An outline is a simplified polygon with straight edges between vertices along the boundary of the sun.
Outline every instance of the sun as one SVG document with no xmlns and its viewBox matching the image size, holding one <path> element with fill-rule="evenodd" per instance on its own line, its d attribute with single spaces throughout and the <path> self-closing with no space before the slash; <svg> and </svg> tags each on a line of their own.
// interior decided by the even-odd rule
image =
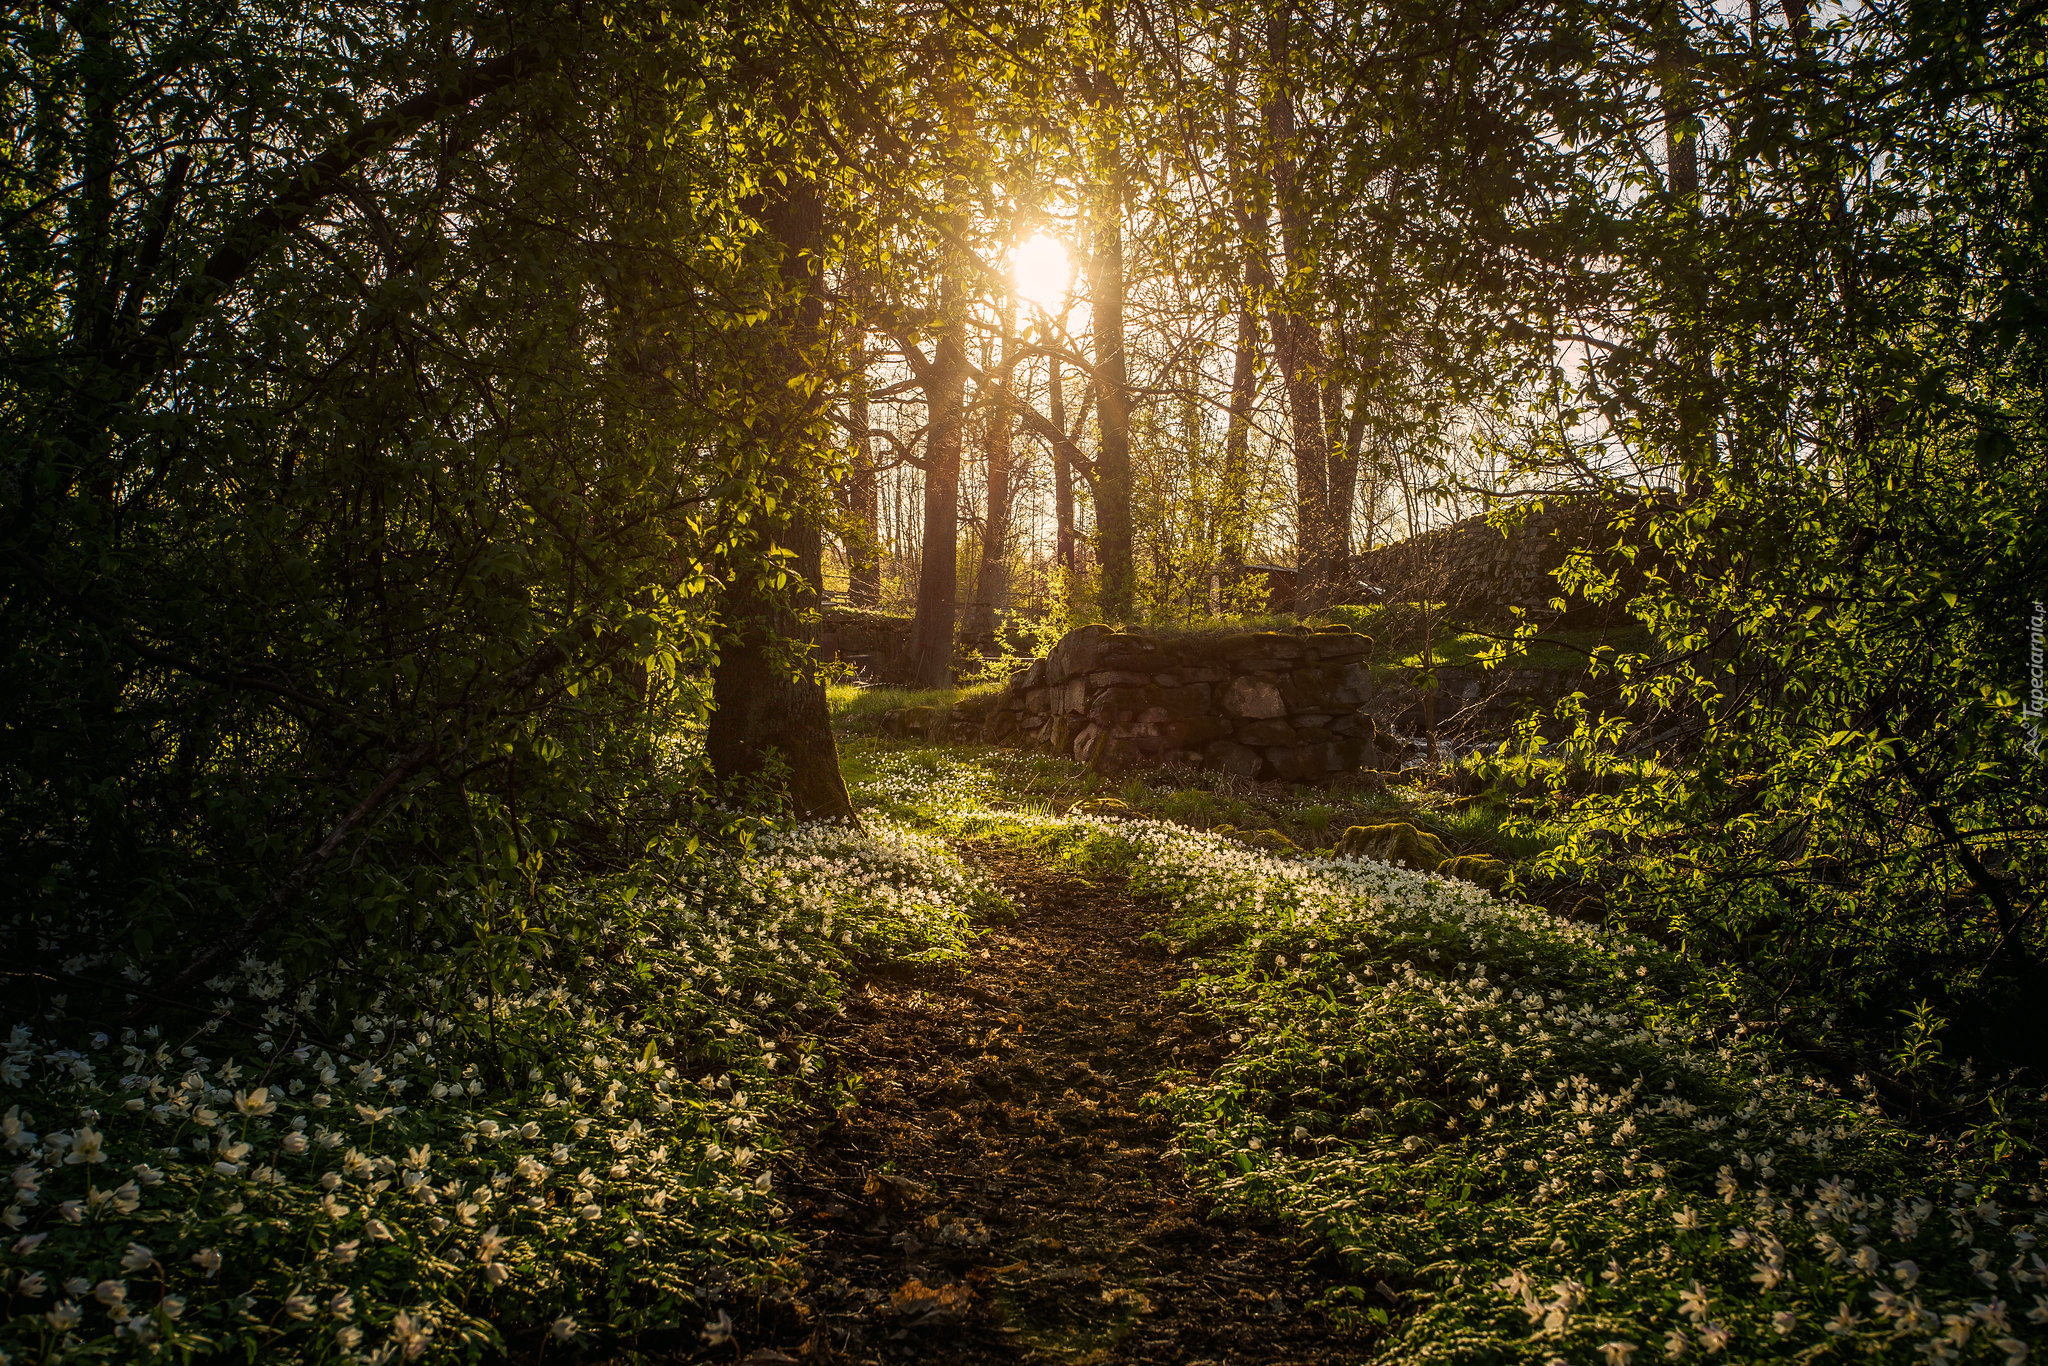
<svg viewBox="0 0 2048 1366">
<path fill-rule="evenodd" d="M 1066 302 L 1071 281 L 1071 267 L 1066 246 L 1057 238 L 1041 231 L 1017 247 L 1012 254 L 1012 265 L 1018 296 L 1026 302 L 1050 313 L 1055 312 Z"/>
</svg>

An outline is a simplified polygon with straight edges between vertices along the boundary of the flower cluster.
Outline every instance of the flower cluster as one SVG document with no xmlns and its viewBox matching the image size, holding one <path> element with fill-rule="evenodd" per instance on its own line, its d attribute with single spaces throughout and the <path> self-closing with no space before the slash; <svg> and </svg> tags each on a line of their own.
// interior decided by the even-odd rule
<svg viewBox="0 0 2048 1366">
<path fill-rule="evenodd" d="M 470 1356 L 524 1330 L 574 1338 L 596 1323 L 619 1335 L 705 1309 L 787 1248 L 772 1171 L 783 1119 L 826 1074 L 803 1020 L 836 1004 L 856 961 L 935 961 L 965 954 L 973 916 L 999 905 L 936 841 L 880 823 L 866 832 L 824 825 L 761 838 L 746 855 L 678 857 L 666 877 L 556 890 L 519 905 L 476 905 L 480 941 L 518 925 L 517 953 L 412 952 L 370 1001 L 343 1006 L 344 981 L 295 979 L 254 958 L 212 984 L 217 1013 L 178 1037 L 159 1024 L 110 1035 L 56 1008 L 13 1026 L 0 1067 L 0 1143 L 11 1175 L 0 1211 L 0 1352 L 10 1361 L 211 1350 L 236 1340 L 267 1361 L 394 1361 Z"/>
</svg>

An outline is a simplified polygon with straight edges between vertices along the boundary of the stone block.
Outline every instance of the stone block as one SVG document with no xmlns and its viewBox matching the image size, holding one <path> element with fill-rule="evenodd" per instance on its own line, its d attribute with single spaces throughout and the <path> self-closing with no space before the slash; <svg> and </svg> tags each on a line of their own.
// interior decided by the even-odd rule
<svg viewBox="0 0 2048 1366">
<path fill-rule="evenodd" d="M 1256 720 L 1278 718 L 1286 714 L 1287 707 L 1278 684 L 1272 679 L 1249 676 L 1240 676 L 1232 679 L 1224 688 L 1221 701 L 1223 710 L 1230 715 Z"/>
<path fill-rule="evenodd" d="M 1288 721 L 1279 719 L 1253 721 L 1239 726 L 1235 732 L 1235 737 L 1240 743 L 1260 748 L 1275 747 L 1291 747 L 1298 743 L 1296 730 Z"/>
<path fill-rule="evenodd" d="M 1092 723 L 1082 728 L 1074 738 L 1072 754 L 1075 760 L 1085 765 L 1093 764 L 1108 745 L 1111 738 L 1108 729 Z"/>
<path fill-rule="evenodd" d="M 1236 665 L 1239 661 L 1266 660 L 1288 662 L 1300 660 L 1305 653 L 1301 636 L 1274 632 L 1261 632 L 1224 638 L 1223 653 Z"/>
<path fill-rule="evenodd" d="M 1146 689 L 1135 687 L 1108 687 L 1093 690 L 1088 698 L 1085 714 L 1099 721 L 1120 721 L 1133 719 L 1150 705 L 1151 697 Z M 1091 681 L 1100 675 L 1091 676 Z"/>
<path fill-rule="evenodd" d="M 1063 715 L 1079 715 L 1086 710 L 1089 687 L 1086 677 L 1075 677 L 1054 691 L 1053 710 Z"/>
<path fill-rule="evenodd" d="M 1215 740 L 1203 747 L 1204 761 L 1207 765 L 1235 775 L 1254 779 L 1260 776 L 1265 767 L 1263 756 L 1256 750 L 1231 740 Z"/>
<path fill-rule="evenodd" d="M 1100 666 L 1103 639 L 1113 633 L 1108 626 L 1092 624 L 1070 632 L 1057 643 L 1044 661 L 1046 668 L 1045 681 L 1054 685 L 1064 684 L 1070 679 Z"/>
</svg>

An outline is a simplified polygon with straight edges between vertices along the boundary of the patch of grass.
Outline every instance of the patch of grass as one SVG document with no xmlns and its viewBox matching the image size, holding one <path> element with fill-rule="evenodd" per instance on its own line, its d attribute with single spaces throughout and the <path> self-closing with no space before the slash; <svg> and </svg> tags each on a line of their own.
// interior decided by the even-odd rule
<svg viewBox="0 0 2048 1366">
<path fill-rule="evenodd" d="M 846 734 L 878 734 L 882 714 L 892 710 L 925 706 L 941 708 L 998 691 L 1002 685 L 998 680 L 939 689 L 910 689 L 891 687 L 863 687 L 851 684 L 834 684 L 827 687 L 828 701 L 834 729 Z"/>
<path fill-rule="evenodd" d="M 1513 628 L 1503 623 L 1477 620 L 1440 611 L 1427 622 L 1429 649 L 1425 652 L 1425 616 L 1416 603 L 1389 603 L 1364 606 L 1347 606 L 1330 609 L 1329 618 L 1373 637 L 1377 645 L 1372 665 L 1377 676 L 1388 677 L 1423 666 L 1428 657 L 1439 667 L 1482 668 L 1484 655 L 1504 640 L 1512 645 Z M 1650 650 L 1655 642 L 1646 628 L 1633 624 L 1539 631 L 1524 654 L 1511 654 L 1505 667 L 1562 671 L 1584 670 L 1593 651 L 1603 646 L 1625 653 Z"/>
</svg>

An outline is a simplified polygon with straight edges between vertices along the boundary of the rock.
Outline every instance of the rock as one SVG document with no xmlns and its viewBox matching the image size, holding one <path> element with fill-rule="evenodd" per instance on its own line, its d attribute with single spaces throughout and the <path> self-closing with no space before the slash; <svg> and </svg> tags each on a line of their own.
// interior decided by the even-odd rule
<svg viewBox="0 0 2048 1366">
<path fill-rule="evenodd" d="M 1285 834 L 1277 829 L 1268 828 L 1255 831 L 1241 831 L 1233 830 L 1229 832 L 1232 838 L 1250 847 L 1273 852 L 1300 852 L 1299 846 Z"/>
<path fill-rule="evenodd" d="M 1287 708 L 1279 687 L 1274 681 L 1265 678 L 1241 676 L 1234 679 L 1225 687 L 1222 697 L 1222 708 L 1229 714 L 1250 719 L 1271 719 L 1285 716 Z"/>
<path fill-rule="evenodd" d="M 1219 740 L 1205 746 L 1203 752 L 1206 763 L 1227 773 L 1248 778 L 1257 778 L 1265 767 L 1264 758 L 1257 750 L 1231 740 Z"/>
<path fill-rule="evenodd" d="M 1237 727 L 1236 738 L 1243 744 L 1258 747 L 1291 747 L 1298 743 L 1296 729 L 1284 720 L 1275 719 L 1256 721 Z"/>
<path fill-rule="evenodd" d="M 932 738 L 942 727 L 939 709 L 927 705 L 886 711 L 881 717 L 879 728 L 883 735 L 901 737 Z"/>
<path fill-rule="evenodd" d="M 1440 840 L 1407 822 L 1387 822 L 1378 824 L 1354 826 L 1347 829 L 1335 847 L 1336 856 L 1346 858 L 1371 859 L 1402 865 L 1421 872 L 1433 872 L 1451 856 Z"/>
<path fill-rule="evenodd" d="M 1485 855 L 1464 855 L 1444 860 L 1434 871 L 1442 875 L 1468 881 L 1498 892 L 1506 881 L 1509 869 L 1505 861 Z"/>
</svg>

